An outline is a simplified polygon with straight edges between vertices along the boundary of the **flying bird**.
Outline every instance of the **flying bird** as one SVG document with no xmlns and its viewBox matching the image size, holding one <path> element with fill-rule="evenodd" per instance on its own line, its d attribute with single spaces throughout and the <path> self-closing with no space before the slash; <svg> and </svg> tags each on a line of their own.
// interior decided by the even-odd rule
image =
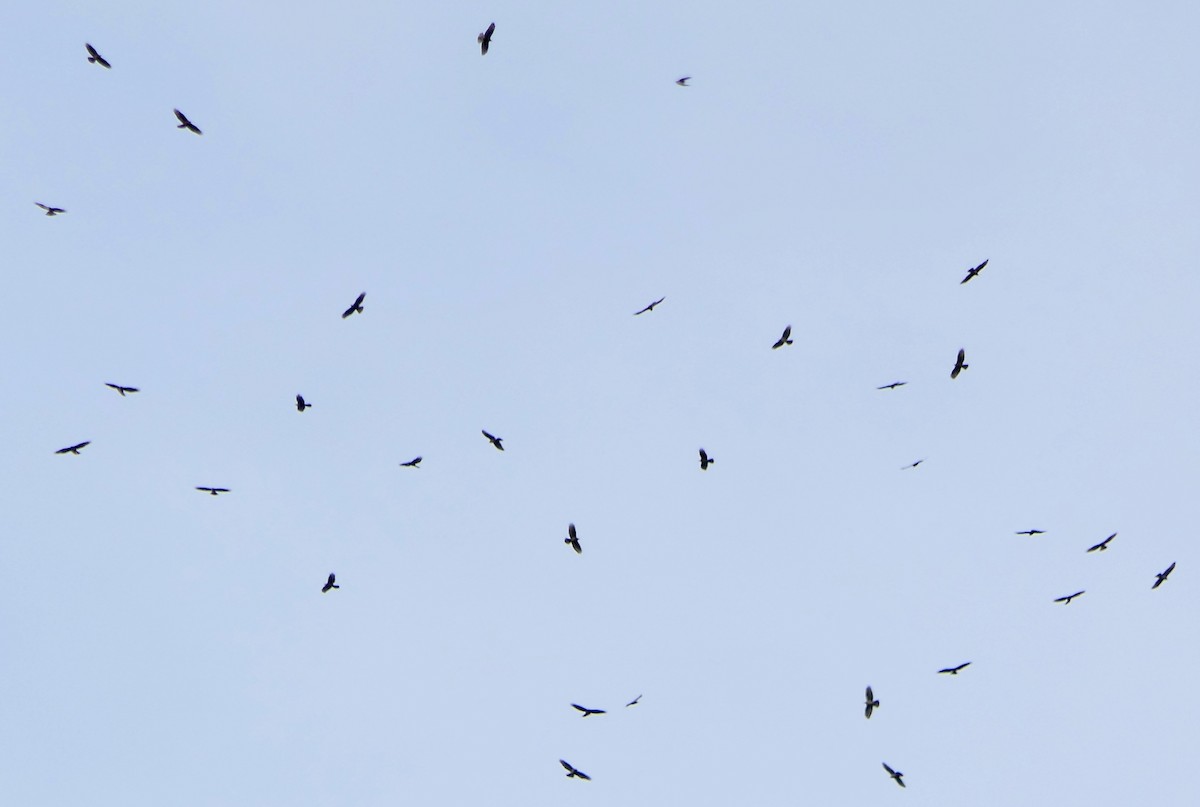
<svg viewBox="0 0 1200 807">
<path fill-rule="evenodd" d="M 710 464 L 715 463 L 715 459 L 709 457 L 704 449 L 700 447 L 699 452 L 701 470 L 706 470 Z"/>
<path fill-rule="evenodd" d="M 1021 535 L 1025 535 L 1032 536 L 1041 534 L 1045 534 L 1045 531 L 1036 529 L 1029 529 L 1031 530 L 1019 531 L 1014 534 Z"/>
<path fill-rule="evenodd" d="M 134 393 L 139 392 L 138 388 L 123 386 L 110 383 L 106 383 L 105 385 L 119 392 L 122 397 L 126 396 L 126 393 Z"/>
<path fill-rule="evenodd" d="M 585 780 L 591 780 L 591 777 L 575 768 L 569 763 L 564 760 L 560 759 L 560 764 L 569 772 L 565 775 L 569 778 L 579 778 Z"/>
<path fill-rule="evenodd" d="M 310 408 L 313 404 L 306 403 L 302 395 L 298 394 L 296 396 L 296 407 L 299 412 L 304 412 L 306 408 Z"/>
<path fill-rule="evenodd" d="M 634 313 L 634 317 L 635 316 L 648 312 L 653 311 L 654 308 L 665 300 L 665 297 L 663 297 L 651 303 L 639 311 Z"/>
<path fill-rule="evenodd" d="M 202 131 L 197 127 L 178 109 L 174 109 L 174 114 L 180 122 L 177 128 L 182 129 L 186 129 L 198 135 L 202 135 Z"/>
<path fill-rule="evenodd" d="M 355 313 L 361 314 L 363 311 L 362 303 L 365 298 L 365 292 L 361 292 L 350 307 L 343 312 L 342 317 L 344 319 Z"/>
<path fill-rule="evenodd" d="M 778 349 L 783 346 L 793 344 L 793 340 L 790 338 L 791 332 L 791 326 L 789 325 L 785 327 L 785 328 L 780 338 L 773 344 L 772 349 Z"/>
<path fill-rule="evenodd" d="M 494 436 L 485 430 L 481 430 L 483 435 L 487 438 L 496 449 L 503 451 L 504 449 L 501 443 L 502 443 L 503 438 L 499 438 Z"/>
<path fill-rule="evenodd" d="M 640 693 L 636 698 L 626 704 L 626 707 L 630 707 L 638 704 L 642 696 Z"/>
<path fill-rule="evenodd" d="M 485 55 L 488 53 L 489 47 L 495 28 L 495 24 L 493 21 L 485 31 L 478 35 L 477 40 L 481 47 L 481 55 Z"/>
<path fill-rule="evenodd" d="M 903 773 L 892 769 L 887 763 L 882 763 L 890 778 L 894 779 L 899 786 L 906 787 L 906 786 L 902 779 L 904 775 Z"/>
<path fill-rule="evenodd" d="M 88 59 L 88 63 L 98 64 L 107 69 L 111 69 L 111 64 L 99 54 L 97 50 L 93 46 L 88 43 L 85 44 L 86 49 L 89 54 Z"/>
<path fill-rule="evenodd" d="M 1156 580 L 1151 589 L 1156 589 L 1164 582 L 1165 582 L 1177 564 L 1173 561 L 1168 568 L 1163 573 L 1156 573 Z"/>
<path fill-rule="evenodd" d="M 586 708 L 572 702 L 572 707 L 581 712 L 583 717 L 595 714 L 606 714 L 606 710 Z"/>
<path fill-rule="evenodd" d="M 39 202 L 35 202 L 35 205 L 46 211 L 45 215 L 53 217 L 61 213 L 68 212 L 64 209 L 46 205 Z"/>
<path fill-rule="evenodd" d="M 957 356 L 956 364 L 951 373 L 951 378 L 955 380 L 963 369 L 968 369 L 969 365 L 965 363 L 965 349 L 960 349 Z"/>
<path fill-rule="evenodd" d="M 1073 599 L 1081 595 L 1086 592 L 1083 590 L 1076 592 L 1076 593 L 1058 598 L 1053 601 L 1053 602 L 1057 603 L 1061 602 L 1065 604 L 1069 604 Z"/>
<path fill-rule="evenodd" d="M 1092 546 L 1085 551 L 1089 553 L 1096 551 L 1107 551 L 1107 545 L 1115 538 L 1118 533 L 1113 533 L 1101 542 Z"/>
<path fill-rule="evenodd" d="M 691 86 L 686 83 L 693 77 L 689 76 L 678 78 L 675 82 L 677 85 L 686 87 L 687 86 Z"/>
<path fill-rule="evenodd" d="M 938 671 L 938 674 L 943 674 L 956 675 L 963 669 L 971 664 L 971 662 L 966 662 L 955 667 L 942 669 Z"/>
<path fill-rule="evenodd" d="M 903 470 L 917 467 L 925 461 L 924 459 L 920 459 L 908 465 L 902 467 L 901 470 Z"/>
<path fill-rule="evenodd" d="M 966 283 L 978 275 L 989 262 L 985 259 L 982 263 L 975 267 L 968 270 L 967 274 L 961 282 L 960 280 L 960 285 Z"/>
<path fill-rule="evenodd" d="M 74 445 L 60 449 L 55 452 L 57 454 L 69 454 L 67 453 L 78 455 L 81 449 L 90 444 L 90 441 L 85 441 Z"/>
<path fill-rule="evenodd" d="M 399 464 L 402 467 L 410 467 L 419 469 L 419 465 L 422 460 L 422 456 L 418 456 L 413 459 L 407 462 Z"/>
<path fill-rule="evenodd" d="M 894 389 L 900 386 L 906 385 L 907 382 L 902 381 L 899 381 L 884 385 L 876 388 L 877 390 Z"/>
<path fill-rule="evenodd" d="M 332 589 L 339 589 L 340 587 L 335 581 L 337 576 L 333 573 L 330 573 L 326 582 L 321 590 L 323 594 Z"/>
<path fill-rule="evenodd" d="M 868 720 L 870 718 L 874 709 L 880 706 L 879 700 L 874 698 L 872 689 L 869 685 L 866 689 L 866 693 L 865 716 Z"/>
<path fill-rule="evenodd" d="M 578 539 L 576 529 L 574 524 L 570 522 L 568 529 L 569 536 L 563 542 L 568 544 L 574 549 L 577 554 L 582 554 L 582 549 Z"/>
<path fill-rule="evenodd" d="M 224 493 L 231 492 L 228 490 L 230 489 L 198 486 L 195 489 L 206 492 L 213 496 L 216 496 L 220 493 Z"/>
</svg>

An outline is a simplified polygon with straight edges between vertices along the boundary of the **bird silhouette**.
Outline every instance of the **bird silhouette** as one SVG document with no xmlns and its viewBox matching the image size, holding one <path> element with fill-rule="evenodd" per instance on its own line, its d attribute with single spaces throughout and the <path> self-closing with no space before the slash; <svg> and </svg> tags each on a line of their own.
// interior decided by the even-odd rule
<svg viewBox="0 0 1200 807">
<path fill-rule="evenodd" d="M 186 129 L 197 135 L 201 135 L 202 131 L 196 126 L 178 109 L 174 109 L 174 114 L 180 122 L 177 128 L 182 129 Z"/>
<path fill-rule="evenodd" d="M 785 328 L 780 338 L 773 344 L 772 349 L 778 349 L 785 345 L 792 345 L 794 341 L 790 338 L 791 332 L 791 326 L 789 325 L 785 327 Z"/>
<path fill-rule="evenodd" d="M 1156 573 L 1156 580 L 1152 586 L 1152 589 L 1156 589 L 1164 582 L 1165 582 L 1177 564 L 1173 561 L 1168 568 L 1163 573 Z"/>
<path fill-rule="evenodd" d="M 343 312 L 342 317 L 344 319 L 355 313 L 361 314 L 363 311 L 362 303 L 365 298 L 365 292 L 361 292 L 350 307 Z"/>
<path fill-rule="evenodd" d="M 964 363 L 965 359 L 965 349 L 960 349 L 957 356 L 956 364 L 951 373 L 951 378 L 956 379 L 962 370 L 970 368 L 968 364 Z"/>
<path fill-rule="evenodd" d="M 700 464 L 701 470 L 707 470 L 710 464 L 715 463 L 715 459 L 709 457 L 704 448 L 699 449 Z"/>
<path fill-rule="evenodd" d="M 569 763 L 564 760 L 560 759 L 560 764 L 569 772 L 565 775 L 569 778 L 577 778 L 585 780 L 591 780 L 591 777 L 575 768 Z"/>
<path fill-rule="evenodd" d="M 938 674 L 958 675 L 960 671 L 971 664 L 971 662 L 967 662 L 951 668 L 944 668 L 939 670 Z"/>
<path fill-rule="evenodd" d="M 904 381 L 898 381 L 885 385 L 875 388 L 878 390 L 891 390 L 896 388 L 908 384 Z"/>
<path fill-rule="evenodd" d="M 335 581 L 337 576 L 333 573 L 330 573 L 326 582 L 321 590 L 323 594 L 332 589 L 339 589 L 340 587 Z"/>
<path fill-rule="evenodd" d="M 46 205 L 39 202 L 35 202 L 35 205 L 47 212 L 44 215 L 52 217 L 58 215 L 58 214 L 68 212 L 64 209 Z"/>
<path fill-rule="evenodd" d="M 495 24 L 493 21 L 485 31 L 478 35 L 477 40 L 481 47 L 481 55 L 485 55 L 488 53 L 489 47 L 495 28 Z"/>
<path fill-rule="evenodd" d="M 902 467 L 901 470 L 903 470 L 917 467 L 925 461 L 924 459 L 920 459 L 908 465 Z"/>
<path fill-rule="evenodd" d="M 626 704 L 626 707 L 630 707 L 638 704 L 642 696 L 640 693 L 636 698 Z"/>
<path fill-rule="evenodd" d="M 884 768 L 892 779 L 895 780 L 898 785 L 905 788 L 906 786 L 902 778 L 904 774 L 891 768 L 887 763 L 882 763 Z"/>
<path fill-rule="evenodd" d="M 658 305 L 666 299 L 663 297 L 649 304 L 642 309 L 634 313 L 634 317 L 635 316 L 648 312 L 652 311 Z"/>
<path fill-rule="evenodd" d="M 595 714 L 607 714 L 606 710 L 598 709 L 592 709 L 584 707 L 572 702 L 571 706 L 582 713 L 582 717 L 586 717 Z"/>
<path fill-rule="evenodd" d="M 110 383 L 106 383 L 105 385 L 119 392 L 122 397 L 126 397 L 126 393 L 134 393 L 139 392 L 139 388 L 118 385 Z"/>
<path fill-rule="evenodd" d="M 685 76 L 676 80 L 675 83 L 680 86 L 685 86 L 691 86 L 686 83 L 693 77 L 689 76 Z"/>
<path fill-rule="evenodd" d="M 487 438 L 496 449 L 503 451 L 504 449 L 501 443 L 502 443 L 503 438 L 499 438 L 494 436 L 485 430 L 481 430 L 483 435 Z"/>
<path fill-rule="evenodd" d="M 399 464 L 402 467 L 410 467 L 419 469 L 419 465 L 422 460 L 422 456 L 418 456 L 413 459 L 407 462 Z"/>
<path fill-rule="evenodd" d="M 873 692 L 871 687 L 867 685 L 866 692 L 865 716 L 868 720 L 870 718 L 874 709 L 880 707 L 880 701 L 874 698 Z"/>
<path fill-rule="evenodd" d="M 570 523 L 568 529 L 569 536 L 563 542 L 569 544 L 577 554 L 582 554 L 582 549 L 577 534 L 574 523 Z"/>
<path fill-rule="evenodd" d="M 1032 536 L 1041 534 L 1045 534 L 1045 531 L 1037 529 L 1029 529 L 1031 530 L 1019 531 L 1014 534 L 1021 535 L 1025 535 Z"/>
<path fill-rule="evenodd" d="M 217 494 L 231 492 L 228 490 L 230 489 L 199 486 L 194 489 L 206 492 L 213 496 L 217 496 Z"/>
<path fill-rule="evenodd" d="M 57 450 L 55 454 L 72 454 L 79 455 L 81 449 L 90 444 L 90 441 L 83 441 L 83 442 Z"/>
<path fill-rule="evenodd" d="M 1107 545 L 1115 538 L 1118 533 L 1113 533 L 1102 541 L 1088 548 L 1086 552 L 1090 553 L 1096 551 L 1106 551 L 1108 547 Z"/>
<path fill-rule="evenodd" d="M 85 43 L 86 50 L 89 54 L 88 59 L 88 63 L 98 64 L 107 69 L 111 69 L 111 64 L 99 54 L 97 50 L 89 43 Z"/>
<path fill-rule="evenodd" d="M 1058 603 L 1068 604 L 1075 598 L 1081 595 L 1086 592 L 1084 590 L 1080 590 L 1073 594 L 1061 597 L 1052 601 Z"/>
<path fill-rule="evenodd" d="M 989 262 L 985 259 L 982 263 L 975 267 L 968 270 L 968 273 L 960 283 L 961 285 L 966 283 L 978 275 Z"/>
<path fill-rule="evenodd" d="M 296 396 L 296 407 L 299 412 L 304 412 L 306 408 L 309 408 L 313 405 L 310 403 L 306 403 L 302 395 L 298 394 Z"/>
</svg>

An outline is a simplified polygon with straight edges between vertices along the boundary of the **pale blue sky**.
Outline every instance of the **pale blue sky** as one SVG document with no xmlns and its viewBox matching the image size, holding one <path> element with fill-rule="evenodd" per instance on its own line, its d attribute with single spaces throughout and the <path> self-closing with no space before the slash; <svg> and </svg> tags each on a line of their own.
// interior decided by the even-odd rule
<svg viewBox="0 0 1200 807">
<path fill-rule="evenodd" d="M 39 805 L 518 805 L 1071 804 L 1187 803 L 1197 753 L 1195 568 L 1197 331 L 1197 12 L 1187 3 L 605 3 L 187 3 L 23 3 L 4 14 L 2 155 L 7 440 L 0 491 L 0 783 L 9 804 Z M 205 131 L 201 138 L 174 128 L 175 106 Z M 493 48 L 481 58 L 474 36 L 495 20 Z M 869 722 L 861 714 L 866 684 L 883 703 Z M 86 63 L 85 41 L 113 62 L 111 72 Z M 573 520 L 585 549 L 579 557 L 561 542 Z M 366 312 L 343 322 L 339 314 L 363 290 Z M 907 774 L 904 792 L 887 779 L 882 760 Z M 1160 590 L 1149 585 L 1172 560 L 1179 568 Z M 570 702 L 611 710 L 583 721 Z M 960 346 L 972 367 L 948 379 Z M 560 757 L 594 777 L 567 780 Z M 965 287 L 961 276 L 986 257 L 990 265 Z M 795 345 L 769 349 L 790 322 Z M 1083 551 L 1116 530 L 1110 552 Z M 80 457 L 52 452 L 91 439 Z M 105 381 L 142 388 L 121 399 Z M 957 679 L 934 672 L 972 660 Z M 193 486 L 231 487 L 215 500 Z M 34 201 L 68 209 L 47 219 Z M 330 570 L 343 588 L 319 593 Z M 718 461 L 701 473 L 699 446 Z"/>
</svg>

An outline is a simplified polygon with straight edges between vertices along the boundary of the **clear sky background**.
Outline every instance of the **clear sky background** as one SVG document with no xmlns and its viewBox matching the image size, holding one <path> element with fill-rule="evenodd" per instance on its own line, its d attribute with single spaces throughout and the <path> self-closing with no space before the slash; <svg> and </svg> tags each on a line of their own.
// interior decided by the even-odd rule
<svg viewBox="0 0 1200 807">
<path fill-rule="evenodd" d="M 0 786 L 11 805 L 503 805 L 1084 804 L 1185 803 L 1195 794 L 1197 630 L 1198 341 L 1198 16 L 1191 3 L 654 3 L 128 2 L 15 3 L 3 13 L 3 394 L 0 505 Z M 493 48 L 482 58 L 474 37 L 495 20 Z M 861 711 L 868 683 L 883 704 L 868 722 Z M 111 60 L 111 71 L 86 63 L 85 41 Z M 578 525 L 582 557 L 562 544 L 569 521 Z M 886 778 L 883 760 L 907 774 L 903 792 Z M 176 130 L 175 106 L 205 133 Z M 1176 560 L 1177 572 L 1155 592 L 1154 575 Z M 560 757 L 594 778 L 567 780 Z M 581 720 L 570 702 L 610 710 Z M 962 275 L 986 257 L 990 265 L 965 287 Z M 365 313 L 339 317 L 362 290 Z M 788 323 L 796 344 L 769 349 Z M 949 379 L 959 347 L 971 368 Z M 1107 553 L 1083 550 L 1119 531 Z M 52 452 L 91 439 L 80 457 Z M 105 381 L 143 390 L 121 399 Z M 973 661 L 956 679 L 937 669 Z M 47 219 L 34 201 L 68 209 Z M 214 500 L 195 485 L 232 488 Z M 319 593 L 331 570 L 343 588 Z M 479 430 L 505 438 L 500 454 Z"/>
</svg>

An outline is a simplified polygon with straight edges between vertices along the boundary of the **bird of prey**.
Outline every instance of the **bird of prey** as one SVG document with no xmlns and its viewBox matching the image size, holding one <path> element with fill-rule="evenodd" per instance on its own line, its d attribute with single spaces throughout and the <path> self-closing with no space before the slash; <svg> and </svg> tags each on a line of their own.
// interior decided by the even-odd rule
<svg viewBox="0 0 1200 807">
<path fill-rule="evenodd" d="M 699 448 L 700 466 L 702 470 L 706 470 L 710 464 L 715 463 L 715 458 L 710 458 L 704 449 Z"/>
<path fill-rule="evenodd" d="M 790 338 L 791 332 L 791 326 L 789 325 L 785 327 L 785 328 L 780 338 L 773 344 L 772 349 L 778 349 L 783 346 L 793 344 L 793 340 Z"/>
<path fill-rule="evenodd" d="M 686 83 L 691 79 L 691 76 L 685 76 L 677 79 L 675 83 L 680 86 L 685 86 L 691 86 Z"/>
<path fill-rule="evenodd" d="M 638 704 L 642 696 L 640 693 L 636 698 L 626 704 L 626 707 L 630 707 Z"/>
<path fill-rule="evenodd" d="M 361 292 L 350 307 L 343 312 L 342 317 L 344 319 L 355 313 L 361 314 L 363 311 L 362 303 L 365 298 L 365 292 Z"/>
<path fill-rule="evenodd" d="M 202 135 L 202 131 L 197 127 L 178 109 L 174 109 L 174 114 L 180 122 L 177 128 L 182 129 L 186 129 L 198 135 Z"/>
<path fill-rule="evenodd" d="M 330 573 L 326 582 L 321 590 L 323 594 L 332 589 L 339 589 L 340 587 L 335 581 L 337 576 L 333 573 Z"/>
<path fill-rule="evenodd" d="M 88 63 L 98 64 L 105 68 L 111 69 L 111 64 L 99 54 L 97 50 L 93 46 L 86 42 L 85 45 L 86 49 L 89 54 L 88 59 Z"/>
<path fill-rule="evenodd" d="M 402 467 L 410 467 L 419 469 L 419 465 L 422 460 L 422 456 L 418 456 L 413 459 L 407 462 L 399 464 Z"/>
<path fill-rule="evenodd" d="M 569 778 L 579 778 L 585 780 L 590 780 L 591 777 L 575 768 L 569 763 L 564 760 L 560 759 L 560 764 L 569 772 L 565 775 Z"/>
<path fill-rule="evenodd" d="M 884 385 L 876 388 L 877 390 L 894 389 L 900 386 L 906 385 L 907 382 L 902 381 L 899 381 Z"/>
<path fill-rule="evenodd" d="M 478 35 L 477 40 L 481 47 L 481 55 L 485 55 L 488 53 L 489 47 L 495 28 L 495 24 L 493 21 L 485 31 Z"/>
<path fill-rule="evenodd" d="M 956 364 L 951 373 L 951 378 L 955 380 L 963 369 L 968 369 L 969 365 L 965 363 L 965 349 L 960 349 L 957 356 Z"/>
<path fill-rule="evenodd" d="M 938 671 L 938 674 L 945 674 L 956 675 L 967 666 L 971 665 L 971 662 L 966 662 L 955 667 L 942 669 Z"/>
<path fill-rule="evenodd" d="M 1081 595 L 1086 592 L 1083 590 L 1076 592 L 1076 593 L 1058 598 L 1053 601 L 1053 602 L 1057 603 L 1061 602 L 1065 604 L 1069 604 L 1073 599 Z"/>
<path fill-rule="evenodd" d="M 1014 534 L 1021 535 L 1025 535 L 1032 536 L 1041 534 L 1045 534 L 1045 531 L 1037 529 L 1029 529 L 1031 530 L 1019 531 Z"/>
<path fill-rule="evenodd" d="M 1156 573 L 1156 580 L 1151 589 L 1157 589 L 1169 576 L 1176 566 L 1176 562 L 1172 562 L 1168 568 L 1163 573 Z"/>
<path fill-rule="evenodd" d="M 874 698 L 872 689 L 869 685 L 866 689 L 866 693 L 865 716 L 868 720 L 870 718 L 874 709 L 880 706 L 879 700 Z"/>
<path fill-rule="evenodd" d="M 572 707 L 581 712 L 583 717 L 586 717 L 593 714 L 605 714 L 607 710 L 594 709 L 586 708 L 572 702 Z"/>
<path fill-rule="evenodd" d="M 568 529 L 569 536 L 563 542 L 568 544 L 574 549 L 577 554 L 582 554 L 582 549 L 578 539 L 576 529 L 574 524 L 570 522 Z"/>
<path fill-rule="evenodd" d="M 1113 533 L 1101 542 L 1092 546 L 1086 550 L 1089 553 L 1096 551 L 1107 551 L 1107 545 L 1116 537 L 1117 533 Z"/>
<path fill-rule="evenodd" d="M 961 282 L 960 280 L 960 285 L 966 283 L 978 275 L 989 262 L 985 259 L 982 263 L 975 267 L 968 270 L 967 274 Z"/>
<path fill-rule="evenodd" d="M 35 205 L 46 211 L 45 215 L 53 217 L 61 213 L 68 212 L 64 209 L 46 205 L 35 201 Z"/>
<path fill-rule="evenodd" d="M 496 437 L 485 430 L 481 430 L 483 435 L 487 438 L 496 449 L 503 451 L 504 449 L 501 443 L 502 443 L 503 438 Z"/>
<path fill-rule="evenodd" d="M 119 393 L 123 398 L 128 393 L 135 393 L 139 391 L 138 388 L 123 386 L 110 383 L 106 383 L 105 385 L 119 392 Z"/>
<path fill-rule="evenodd" d="M 906 786 L 902 779 L 904 774 L 891 768 L 887 763 L 882 763 L 890 778 L 894 779 L 899 786 L 906 787 Z"/>
<path fill-rule="evenodd" d="M 302 395 L 298 394 L 296 396 L 296 407 L 299 412 L 304 412 L 306 408 L 310 408 L 313 404 L 306 403 Z"/>
<path fill-rule="evenodd" d="M 198 485 L 195 489 L 206 492 L 213 496 L 216 496 L 220 493 L 224 493 L 231 492 L 228 490 L 230 489 L 199 486 Z"/>
<path fill-rule="evenodd" d="M 634 313 L 634 317 L 635 316 L 651 311 L 659 304 L 665 300 L 665 297 L 663 297 L 651 303 L 639 311 Z"/>
<path fill-rule="evenodd" d="M 924 459 L 920 459 L 908 465 L 902 467 L 901 470 L 913 468 L 917 467 L 925 461 Z"/>
<path fill-rule="evenodd" d="M 90 444 L 90 441 L 83 441 L 83 442 L 67 447 L 60 449 L 55 452 L 57 454 L 69 454 L 67 453 L 78 455 L 81 449 Z"/>
</svg>

